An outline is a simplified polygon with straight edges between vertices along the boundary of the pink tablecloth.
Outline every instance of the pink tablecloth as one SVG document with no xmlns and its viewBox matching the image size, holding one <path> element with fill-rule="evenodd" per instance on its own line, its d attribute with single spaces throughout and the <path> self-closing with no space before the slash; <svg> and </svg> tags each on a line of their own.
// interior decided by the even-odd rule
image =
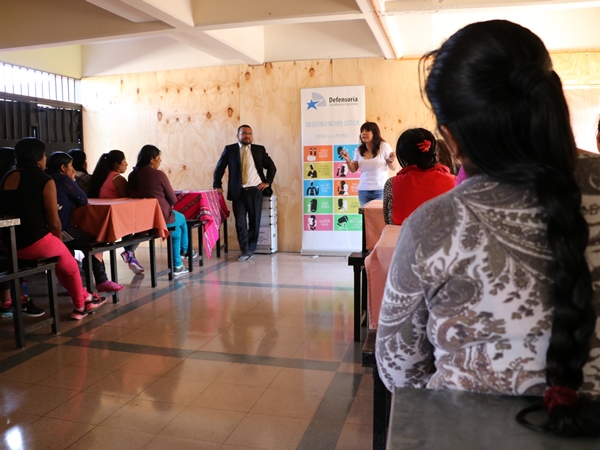
<svg viewBox="0 0 600 450">
<path fill-rule="evenodd" d="M 392 258 L 398 239 L 401 227 L 394 225 L 385 225 L 380 238 L 369 255 L 365 258 L 365 267 L 367 274 L 368 298 L 368 323 L 369 329 L 377 329 L 379 316 L 387 277 L 389 270 Z"/>
<path fill-rule="evenodd" d="M 365 224 L 366 244 L 366 250 L 372 250 L 379 239 L 382 231 L 385 226 L 385 223 L 383 213 L 383 200 L 372 200 L 364 205 L 363 210 Z"/>
<path fill-rule="evenodd" d="M 116 199 L 103 199 L 91 198 L 86 205 L 74 209 L 71 219 L 72 224 L 91 235 L 99 242 L 114 242 L 125 236 L 154 229 L 164 239 L 168 234 L 164 218 L 158 202 L 155 198 L 147 199 L 122 198 Z"/>
<path fill-rule="evenodd" d="M 210 258 L 211 252 L 220 236 L 219 231 L 221 224 L 228 218 L 229 214 L 225 201 L 222 195 L 215 190 L 206 190 L 204 191 L 176 191 L 177 199 L 174 209 L 180 212 L 185 216 L 187 220 L 201 220 L 203 227 L 203 243 L 208 258 Z"/>
</svg>

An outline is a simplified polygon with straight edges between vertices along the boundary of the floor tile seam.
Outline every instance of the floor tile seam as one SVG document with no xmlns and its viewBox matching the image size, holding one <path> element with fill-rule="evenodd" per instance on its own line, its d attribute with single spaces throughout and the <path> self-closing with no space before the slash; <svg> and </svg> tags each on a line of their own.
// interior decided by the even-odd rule
<svg viewBox="0 0 600 450">
<path fill-rule="evenodd" d="M 27 348 L 16 354 L 7 358 L 0 360 L 0 374 L 17 366 L 29 361 L 35 357 L 48 351 L 58 346 L 60 344 L 54 344 L 40 343 L 40 344 Z"/>
<path fill-rule="evenodd" d="M 354 291 L 353 287 L 331 286 L 324 286 L 312 285 L 308 287 L 306 285 L 290 284 L 271 284 L 265 283 L 243 282 L 220 280 L 193 280 L 199 284 L 213 285 L 211 284 L 219 285 L 249 287 L 271 288 L 284 289 L 299 289 L 304 291 L 309 290 L 324 290 L 331 291 L 352 292 Z"/>
<path fill-rule="evenodd" d="M 326 423 L 330 425 L 327 428 L 329 438 L 328 441 L 338 443 L 342 430 L 346 421 L 359 388 L 362 375 L 358 374 L 337 373 L 329 385 L 302 438 L 297 448 L 300 449 L 307 449 L 314 448 L 314 441 L 317 436 L 310 429 L 317 429 L 321 423 Z M 327 406 L 332 404 L 336 405 L 336 411 L 343 414 L 334 414 L 335 420 L 330 420 L 331 414 L 324 416 L 323 411 Z M 352 384 L 353 388 L 350 394 L 344 395 L 339 395 L 340 388 L 344 390 L 347 383 L 345 378 L 353 378 Z"/>
<path fill-rule="evenodd" d="M 155 346 L 136 344 L 119 343 L 111 341 L 91 340 L 75 338 L 62 344 L 69 346 L 111 350 L 142 355 L 149 355 L 178 357 L 184 359 L 190 359 L 206 361 L 218 361 L 270 367 L 293 368 L 297 368 L 307 370 L 317 370 L 338 373 L 341 362 L 333 361 L 309 360 L 294 358 L 287 358 L 229 353 L 167 348 Z"/>
</svg>

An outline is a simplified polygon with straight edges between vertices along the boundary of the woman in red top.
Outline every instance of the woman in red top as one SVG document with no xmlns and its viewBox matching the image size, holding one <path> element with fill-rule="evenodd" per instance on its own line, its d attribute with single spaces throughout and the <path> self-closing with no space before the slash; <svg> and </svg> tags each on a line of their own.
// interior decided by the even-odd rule
<svg viewBox="0 0 600 450">
<path fill-rule="evenodd" d="M 401 225 L 407 217 L 423 203 L 437 196 L 450 190 L 455 186 L 456 178 L 452 175 L 447 167 L 439 163 L 436 150 L 436 139 L 430 131 L 422 128 L 414 128 L 405 131 L 399 138 L 396 147 L 396 155 L 402 168 L 398 174 L 387 181 L 384 188 L 384 199 L 383 210 L 386 224 Z"/>
</svg>

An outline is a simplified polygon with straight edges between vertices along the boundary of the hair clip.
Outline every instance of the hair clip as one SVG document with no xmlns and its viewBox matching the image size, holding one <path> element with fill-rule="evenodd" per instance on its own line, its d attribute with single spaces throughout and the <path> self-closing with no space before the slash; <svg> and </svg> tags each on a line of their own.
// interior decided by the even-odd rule
<svg viewBox="0 0 600 450">
<path fill-rule="evenodd" d="M 417 146 L 421 152 L 426 153 L 424 152 L 428 152 L 431 147 L 431 141 L 427 140 L 424 140 L 424 141 L 417 144 Z"/>
</svg>

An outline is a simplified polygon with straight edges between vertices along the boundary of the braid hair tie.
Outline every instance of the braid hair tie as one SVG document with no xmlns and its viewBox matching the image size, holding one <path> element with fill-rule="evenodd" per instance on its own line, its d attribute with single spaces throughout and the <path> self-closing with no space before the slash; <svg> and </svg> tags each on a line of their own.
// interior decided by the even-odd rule
<svg viewBox="0 0 600 450">
<path fill-rule="evenodd" d="M 543 401 L 549 413 L 557 406 L 563 406 L 572 410 L 577 405 L 578 399 L 577 392 L 573 389 L 569 387 L 558 385 L 554 385 L 546 389 L 543 399 Z"/>
</svg>

